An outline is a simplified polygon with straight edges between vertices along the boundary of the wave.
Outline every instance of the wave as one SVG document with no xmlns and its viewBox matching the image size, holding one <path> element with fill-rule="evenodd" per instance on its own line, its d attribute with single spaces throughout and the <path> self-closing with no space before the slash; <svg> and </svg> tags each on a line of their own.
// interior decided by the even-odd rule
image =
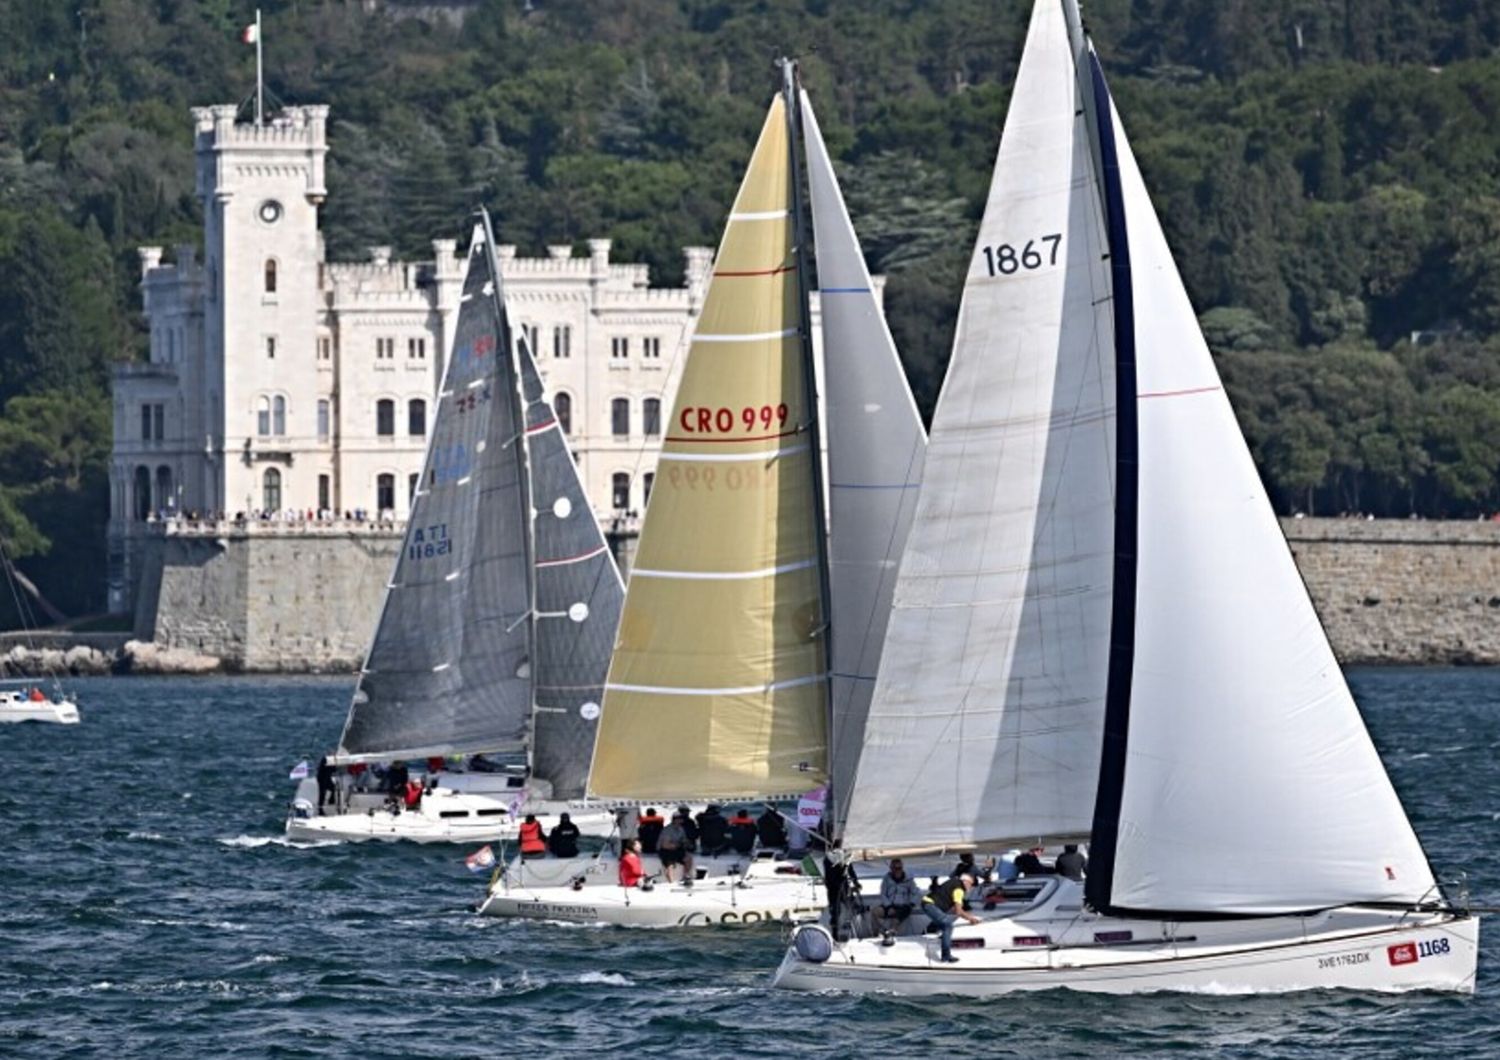
<svg viewBox="0 0 1500 1060">
<path fill-rule="evenodd" d="M 243 834 L 230 838 L 219 837 L 216 842 L 229 847 L 253 849 L 270 845 L 301 849 L 340 845 L 340 840 L 292 840 L 284 836 L 253 836 Z"/>
</svg>

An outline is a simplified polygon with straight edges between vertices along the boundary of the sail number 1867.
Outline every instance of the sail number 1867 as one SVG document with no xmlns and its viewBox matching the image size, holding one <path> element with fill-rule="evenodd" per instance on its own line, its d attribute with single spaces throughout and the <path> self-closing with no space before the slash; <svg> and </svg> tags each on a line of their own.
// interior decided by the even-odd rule
<svg viewBox="0 0 1500 1060">
<path fill-rule="evenodd" d="M 1008 243 L 993 247 L 987 246 L 982 248 L 989 275 L 1011 275 L 1022 270 L 1035 270 L 1045 265 L 1056 266 L 1062 234 L 1056 233 L 1029 240 L 1020 248 Z"/>
</svg>

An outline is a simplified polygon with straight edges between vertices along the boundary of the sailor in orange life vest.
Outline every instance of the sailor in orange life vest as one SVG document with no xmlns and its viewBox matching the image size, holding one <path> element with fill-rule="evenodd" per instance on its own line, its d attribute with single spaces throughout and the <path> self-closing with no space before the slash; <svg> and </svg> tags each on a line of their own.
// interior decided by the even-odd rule
<svg viewBox="0 0 1500 1060">
<path fill-rule="evenodd" d="M 519 829 L 519 841 L 520 849 L 523 859 L 544 856 L 546 852 L 546 834 L 534 814 L 527 814 Z"/>
<path fill-rule="evenodd" d="M 46 698 L 39 687 L 32 687 L 28 697 L 31 702 L 38 703 L 45 702 Z"/>
<path fill-rule="evenodd" d="M 414 778 L 407 781 L 403 795 L 406 810 L 415 810 L 419 807 L 424 790 L 422 783 Z"/>
<path fill-rule="evenodd" d="M 623 851 L 620 858 L 618 877 L 620 886 L 629 889 L 636 888 L 645 877 L 640 856 L 640 843 L 637 839 L 625 840 Z"/>
</svg>

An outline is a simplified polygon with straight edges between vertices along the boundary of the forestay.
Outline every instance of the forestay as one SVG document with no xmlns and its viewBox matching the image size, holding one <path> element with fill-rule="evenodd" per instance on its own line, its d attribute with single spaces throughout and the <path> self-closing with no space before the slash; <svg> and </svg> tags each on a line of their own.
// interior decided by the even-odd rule
<svg viewBox="0 0 1500 1060">
<path fill-rule="evenodd" d="M 1431 870 L 1357 710 L 1286 544 L 1221 384 L 1123 130 L 1105 91 L 1133 278 L 1139 474 L 1134 655 L 1121 793 L 1115 802 L 1102 793 L 1089 901 L 1100 907 L 1173 912 L 1270 914 L 1366 901 L 1412 902 L 1436 897 Z"/>
<path fill-rule="evenodd" d="M 800 94 L 820 297 L 828 464 L 830 589 L 832 622 L 832 767 L 835 778 L 853 776 L 885 639 L 899 561 L 915 510 L 926 445 L 926 435 L 871 279 L 808 96 Z M 847 801 L 834 793 L 839 820 L 846 816 Z"/>
<path fill-rule="evenodd" d="M 1112 573 L 1113 351 L 1101 202 L 1060 5 L 1041 2 L 1034 13 L 961 306 L 953 355 L 932 427 L 917 510 L 897 581 L 893 608 L 854 786 L 843 845 L 853 852 L 1086 835 L 1091 824 L 1101 737 Z"/>
<path fill-rule="evenodd" d="M 547 397 L 526 341 L 517 342 L 524 404 L 529 468 L 534 509 L 536 662 L 533 671 L 535 711 L 532 745 L 532 775 L 551 784 L 553 797 L 572 800 L 584 793 L 608 667 L 624 595 L 618 568 L 586 497 L 573 456 Z"/>
<path fill-rule="evenodd" d="M 422 475 L 414 495 L 407 531 L 336 756 L 343 762 L 522 748 L 531 713 L 531 691 L 528 669 L 530 567 L 523 448 L 519 443 L 519 403 L 497 277 L 492 276 L 481 228 L 475 229 L 450 360 L 442 383 Z"/>
<path fill-rule="evenodd" d="M 826 781 L 827 695 L 813 461 L 793 235 L 787 115 L 779 97 L 772 105 L 729 219 L 670 418 L 630 579 L 588 788 L 596 796 L 665 799 L 753 797 L 804 791 Z"/>
</svg>

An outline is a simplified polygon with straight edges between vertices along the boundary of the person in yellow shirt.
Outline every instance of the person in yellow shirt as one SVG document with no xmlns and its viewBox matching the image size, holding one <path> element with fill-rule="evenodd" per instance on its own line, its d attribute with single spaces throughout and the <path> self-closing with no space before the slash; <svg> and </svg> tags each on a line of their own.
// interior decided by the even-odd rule
<svg viewBox="0 0 1500 1060">
<path fill-rule="evenodd" d="M 922 909 L 932 923 L 941 929 L 940 943 L 941 961 L 945 963 L 957 963 L 958 959 L 952 955 L 951 948 L 954 927 L 958 919 L 962 918 L 973 925 L 981 921 L 963 906 L 967 892 L 975 886 L 975 879 L 971 874 L 965 873 L 949 879 L 931 890 L 922 898 Z"/>
</svg>

